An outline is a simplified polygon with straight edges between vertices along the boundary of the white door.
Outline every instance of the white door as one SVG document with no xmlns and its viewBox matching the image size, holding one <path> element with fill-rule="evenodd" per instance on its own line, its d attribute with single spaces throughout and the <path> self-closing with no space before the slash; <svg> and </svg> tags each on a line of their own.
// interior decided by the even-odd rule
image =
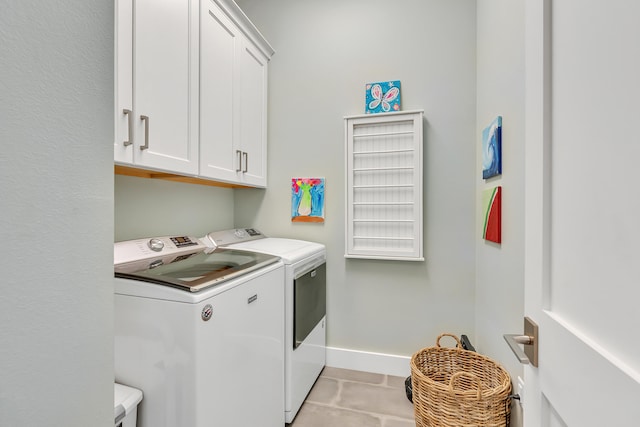
<svg viewBox="0 0 640 427">
<path fill-rule="evenodd" d="M 549 426 L 568 426 L 572 427 L 640 425 L 640 305 L 640 140 L 638 123 L 640 119 L 640 2 L 619 0 L 527 0 L 526 100 L 527 116 L 525 189 L 526 193 L 525 246 L 525 314 L 539 324 L 539 367 L 525 366 L 524 427 Z"/>
</svg>

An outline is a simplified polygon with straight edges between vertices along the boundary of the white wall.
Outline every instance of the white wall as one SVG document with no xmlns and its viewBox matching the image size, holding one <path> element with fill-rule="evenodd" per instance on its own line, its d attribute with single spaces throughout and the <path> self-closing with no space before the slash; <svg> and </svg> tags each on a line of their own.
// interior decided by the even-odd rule
<svg viewBox="0 0 640 427">
<path fill-rule="evenodd" d="M 234 228 L 234 210 L 233 206 L 234 190 L 226 188 L 180 183 L 157 179 L 150 179 L 115 175 L 115 230 L 114 241 L 169 235 L 185 235 L 201 237 L 212 231 Z"/>
<path fill-rule="evenodd" d="M 476 222 L 477 226 L 476 241 L 477 270 L 476 275 L 476 331 L 479 351 L 498 359 L 515 373 L 522 373 L 521 367 L 502 337 L 503 333 L 518 333 L 522 331 L 524 307 L 524 252 L 524 44 L 524 0 L 479 0 L 478 5 L 477 107 L 477 128 L 476 132 L 477 152 L 476 194 L 477 206 Z M 482 180 L 481 132 L 498 115 L 502 116 L 502 140 L 503 174 L 486 180 Z M 502 244 L 496 244 L 482 239 L 483 215 L 481 204 L 481 191 L 498 185 L 502 186 Z"/>
<path fill-rule="evenodd" d="M 439 333 L 446 331 L 473 336 L 474 327 L 476 144 L 476 3 L 465 0 L 404 0 L 401 5 L 381 0 L 330 0 L 314 2 L 278 0 L 239 0 L 239 4 L 277 51 L 269 68 L 269 188 L 264 192 L 256 190 L 236 190 L 235 211 L 237 226 L 255 226 L 269 235 L 313 240 L 326 244 L 328 252 L 328 344 L 335 347 L 409 356 L 422 347 L 433 344 Z M 344 260 L 344 116 L 364 113 L 365 83 L 390 79 L 402 80 L 402 109 L 425 109 L 425 198 L 424 221 L 426 262 L 408 262 Z M 317 177 L 326 177 L 326 217 L 324 225 L 290 223 L 290 181 L 292 177 Z"/>
<path fill-rule="evenodd" d="M 0 15 L 0 142 L 0 233 L 2 237 L 0 298 L 0 426 L 81 426 L 102 427 L 113 426 L 113 281 L 112 258 L 113 216 L 113 2 L 92 0 L 71 0 L 63 2 L 3 2 Z"/>
<path fill-rule="evenodd" d="M 478 0 L 477 6 L 477 117 L 476 142 L 477 146 L 476 199 L 476 315 L 475 319 L 476 345 L 477 350 L 496 360 L 508 369 L 515 385 L 518 376 L 522 376 L 522 368 L 502 337 L 504 333 L 522 333 L 524 310 L 524 116 L 524 0 Z M 503 175 L 486 180 L 482 180 L 482 163 L 481 138 L 482 130 L 498 115 L 502 116 L 502 139 Z M 482 239 L 483 215 L 481 204 L 482 190 L 502 185 L 502 244 L 495 244 Z M 521 426 L 521 415 L 518 404 L 514 404 L 512 426 Z"/>
</svg>

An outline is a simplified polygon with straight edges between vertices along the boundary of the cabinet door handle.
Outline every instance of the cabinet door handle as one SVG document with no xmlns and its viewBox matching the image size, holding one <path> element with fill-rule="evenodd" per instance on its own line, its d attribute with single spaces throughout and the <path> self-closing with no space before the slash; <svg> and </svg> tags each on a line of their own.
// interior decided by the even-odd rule
<svg viewBox="0 0 640 427">
<path fill-rule="evenodd" d="M 145 150 L 149 148 L 149 124 L 150 120 L 148 116 L 142 115 L 141 114 L 140 118 L 145 124 L 144 131 L 145 135 L 144 140 L 145 141 L 144 145 L 140 145 L 140 150 Z"/>
<path fill-rule="evenodd" d="M 237 158 L 237 163 L 238 165 L 236 169 L 236 172 L 240 172 L 242 169 L 242 153 L 240 150 L 236 150 Z"/>
<path fill-rule="evenodd" d="M 123 114 L 127 115 L 128 129 L 128 139 L 125 141 L 123 141 L 123 145 L 126 146 L 132 145 L 133 141 L 132 140 L 133 122 L 133 118 L 132 111 L 128 109 L 123 109 Z"/>
<path fill-rule="evenodd" d="M 244 164 L 244 170 L 243 168 L 242 172 L 245 173 L 248 171 L 248 154 L 247 152 L 243 152 Z"/>
</svg>

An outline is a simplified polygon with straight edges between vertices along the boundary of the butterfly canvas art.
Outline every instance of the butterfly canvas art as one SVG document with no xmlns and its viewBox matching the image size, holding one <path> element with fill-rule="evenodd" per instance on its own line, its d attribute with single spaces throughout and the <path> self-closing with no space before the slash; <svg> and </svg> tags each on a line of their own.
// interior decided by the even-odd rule
<svg viewBox="0 0 640 427">
<path fill-rule="evenodd" d="M 388 81 L 386 82 L 366 83 L 365 112 L 367 114 L 380 113 L 400 111 L 400 81 Z"/>
</svg>

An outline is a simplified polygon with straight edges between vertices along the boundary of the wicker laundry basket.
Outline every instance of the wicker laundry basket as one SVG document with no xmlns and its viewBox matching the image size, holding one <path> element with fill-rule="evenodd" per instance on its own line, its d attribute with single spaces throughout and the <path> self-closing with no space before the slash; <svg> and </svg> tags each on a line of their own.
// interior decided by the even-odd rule
<svg viewBox="0 0 640 427">
<path fill-rule="evenodd" d="M 472 351 L 464 350 L 458 338 L 451 334 L 442 334 L 437 338 L 435 346 L 421 349 L 411 357 L 411 372 L 415 418 L 417 427 L 509 427 L 511 398 L 511 380 L 507 371 L 497 363 L 487 357 Z M 454 348 L 441 347 L 440 339 L 445 336 L 453 337 L 458 345 Z"/>
</svg>

